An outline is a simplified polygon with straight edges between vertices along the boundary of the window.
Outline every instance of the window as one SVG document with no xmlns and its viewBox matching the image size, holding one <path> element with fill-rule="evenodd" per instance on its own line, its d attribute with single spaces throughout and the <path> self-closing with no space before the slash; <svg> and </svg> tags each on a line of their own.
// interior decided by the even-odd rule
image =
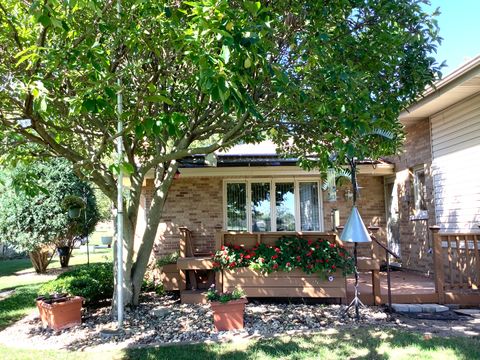
<svg viewBox="0 0 480 360">
<path fill-rule="evenodd" d="M 321 231 L 321 207 L 319 183 L 315 181 L 281 180 L 274 181 L 268 180 L 251 180 L 247 181 L 225 181 L 225 222 L 227 230 L 260 232 L 271 231 Z"/>
<path fill-rule="evenodd" d="M 423 216 L 427 214 L 427 199 L 425 175 L 425 171 L 423 166 L 416 168 L 413 172 L 413 189 L 414 197 L 415 215 Z"/>
</svg>

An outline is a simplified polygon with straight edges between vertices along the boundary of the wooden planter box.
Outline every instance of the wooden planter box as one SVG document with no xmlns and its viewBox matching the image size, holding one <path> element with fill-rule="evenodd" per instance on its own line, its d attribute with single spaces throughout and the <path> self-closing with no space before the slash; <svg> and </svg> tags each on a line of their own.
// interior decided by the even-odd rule
<svg viewBox="0 0 480 360">
<path fill-rule="evenodd" d="M 211 302 L 211 307 L 213 314 L 214 321 L 214 325 L 217 331 L 226 331 L 240 329 L 244 329 L 244 315 L 245 305 L 248 301 L 245 299 L 239 299 L 237 300 L 233 300 L 226 303 L 216 302 Z"/>
<path fill-rule="evenodd" d="M 162 265 L 161 271 L 160 278 L 166 291 L 170 291 L 179 290 L 180 278 L 180 273 L 177 267 L 177 264 L 168 264 L 163 266 Z"/>
<path fill-rule="evenodd" d="M 49 304 L 42 300 L 37 300 L 37 308 L 38 308 L 41 320 L 44 326 L 47 326 L 57 331 L 81 324 L 81 311 L 84 298 L 76 296 L 66 301 Z"/>
<path fill-rule="evenodd" d="M 284 272 L 280 271 L 267 274 L 248 268 L 238 268 L 234 270 L 223 270 L 223 291 L 231 291 L 237 287 L 241 287 L 244 291 L 247 297 L 302 297 L 325 298 L 346 298 L 346 278 L 339 272 L 333 274 L 333 281 L 329 281 L 319 274 L 313 274 L 309 275 L 300 270 L 296 269 L 291 272 Z"/>
</svg>

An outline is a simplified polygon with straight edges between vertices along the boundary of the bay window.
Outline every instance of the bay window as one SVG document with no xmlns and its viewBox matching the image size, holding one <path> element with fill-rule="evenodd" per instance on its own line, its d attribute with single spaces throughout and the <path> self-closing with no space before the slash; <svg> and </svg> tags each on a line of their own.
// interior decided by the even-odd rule
<svg viewBox="0 0 480 360">
<path fill-rule="evenodd" d="M 249 231 L 258 232 L 281 231 L 322 231 L 323 225 L 321 213 L 320 186 L 319 181 L 299 180 L 260 180 L 239 181 L 235 180 L 226 180 L 224 184 L 225 203 L 224 208 L 226 229 L 233 231 Z"/>
</svg>

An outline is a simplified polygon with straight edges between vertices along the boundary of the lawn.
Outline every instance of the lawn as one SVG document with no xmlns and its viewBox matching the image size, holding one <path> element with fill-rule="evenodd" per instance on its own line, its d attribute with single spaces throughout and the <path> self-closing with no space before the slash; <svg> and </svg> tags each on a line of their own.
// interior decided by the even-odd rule
<svg viewBox="0 0 480 360">
<path fill-rule="evenodd" d="M 34 300 L 37 296 L 37 292 L 42 283 L 53 279 L 57 276 L 60 265 L 58 258 L 54 258 L 47 270 L 47 274 L 40 275 L 35 273 L 29 259 L 20 259 L 0 261 L 0 291 L 4 291 L 7 289 L 14 289 L 14 293 L 0 301 L 0 330 L 1 330 L 28 314 L 35 308 L 35 304 Z M 103 262 L 112 259 L 112 249 L 100 249 L 90 255 L 90 262 Z M 69 265 L 73 266 L 87 263 L 87 254 L 75 248 Z"/>
<path fill-rule="evenodd" d="M 286 337 L 247 342 L 239 345 L 229 344 L 170 346 L 152 348 L 132 349 L 104 352 L 31 351 L 9 348 L 0 346 L 0 352 L 4 359 L 35 359 L 40 358 L 44 360 L 55 359 L 92 359 L 101 358 L 105 360 L 110 359 L 154 359 L 197 360 L 226 359 L 233 360 L 250 359 L 255 360 L 292 359 L 386 359 L 405 360 L 416 359 L 425 360 L 430 359 L 435 360 L 476 359 L 480 358 L 480 340 L 471 338 L 434 338 L 430 340 L 424 340 L 420 334 L 408 333 L 397 330 L 381 331 L 371 329 L 351 330 L 338 332 L 332 329 L 324 334 L 307 337 Z"/>
</svg>

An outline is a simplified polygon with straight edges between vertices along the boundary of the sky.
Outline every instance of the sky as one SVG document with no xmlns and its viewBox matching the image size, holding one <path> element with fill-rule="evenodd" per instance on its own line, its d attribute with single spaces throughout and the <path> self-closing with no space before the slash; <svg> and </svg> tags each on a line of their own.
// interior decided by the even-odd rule
<svg viewBox="0 0 480 360">
<path fill-rule="evenodd" d="M 434 55 L 439 63 L 446 60 L 448 66 L 442 69 L 443 76 L 447 75 L 468 60 L 480 54 L 480 0 L 430 0 L 431 4 L 430 9 L 440 8 L 441 13 L 438 19 L 440 30 L 440 35 L 443 39 L 442 43 L 438 49 L 436 55 Z"/>
</svg>

